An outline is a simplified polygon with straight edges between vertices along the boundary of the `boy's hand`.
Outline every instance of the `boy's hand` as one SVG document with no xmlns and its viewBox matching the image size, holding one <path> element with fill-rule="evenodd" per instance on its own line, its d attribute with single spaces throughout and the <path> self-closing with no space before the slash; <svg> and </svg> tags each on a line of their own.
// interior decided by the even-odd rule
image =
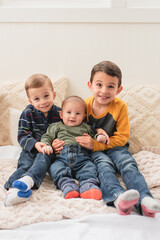
<svg viewBox="0 0 160 240">
<path fill-rule="evenodd" d="M 46 144 L 42 142 L 36 142 L 34 146 L 37 150 L 38 152 L 42 152 L 43 145 L 44 146 L 46 146 Z"/>
<path fill-rule="evenodd" d="M 85 136 L 79 136 L 75 138 L 76 140 L 81 146 L 86 148 L 90 150 L 93 150 L 94 148 L 93 140 L 91 136 L 86 133 L 82 134 Z"/>
<path fill-rule="evenodd" d="M 45 145 L 47 146 L 43 146 L 42 148 L 42 152 L 45 156 L 45 154 L 51 155 L 49 154 L 53 153 L 53 150 L 51 146 Z"/>
<path fill-rule="evenodd" d="M 63 140 L 55 139 L 52 143 L 53 151 L 54 149 L 55 154 L 59 154 L 60 152 L 63 148 L 63 146 L 65 142 Z"/>
<path fill-rule="evenodd" d="M 96 130 L 99 136 L 100 135 L 104 135 L 106 137 L 106 141 L 102 143 L 106 143 L 108 146 L 110 144 L 110 140 L 109 135 L 105 132 L 106 131 L 100 128 L 98 129 L 96 129 Z M 98 138 L 97 141 L 99 141 Z M 100 140 L 100 142 L 101 142 L 101 141 Z"/>
</svg>

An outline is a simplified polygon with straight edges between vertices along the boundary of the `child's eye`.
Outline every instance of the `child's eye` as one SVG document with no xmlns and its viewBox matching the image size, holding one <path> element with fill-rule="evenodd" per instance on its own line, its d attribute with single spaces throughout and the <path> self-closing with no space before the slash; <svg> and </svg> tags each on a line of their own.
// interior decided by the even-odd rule
<svg viewBox="0 0 160 240">
<path fill-rule="evenodd" d="M 47 94 L 43 97 L 47 98 L 49 95 L 50 94 Z"/>
<path fill-rule="evenodd" d="M 80 113 L 76 113 L 76 115 L 80 115 Z"/>
<path fill-rule="evenodd" d="M 69 111 L 66 112 L 69 114 L 71 114 L 71 112 Z"/>
<path fill-rule="evenodd" d="M 103 85 L 101 83 L 97 83 L 97 86 L 100 87 Z"/>
<path fill-rule="evenodd" d="M 113 85 L 109 85 L 108 88 L 114 88 L 114 86 Z"/>
<path fill-rule="evenodd" d="M 37 101 L 39 100 L 39 99 L 38 97 L 33 100 Z"/>
</svg>

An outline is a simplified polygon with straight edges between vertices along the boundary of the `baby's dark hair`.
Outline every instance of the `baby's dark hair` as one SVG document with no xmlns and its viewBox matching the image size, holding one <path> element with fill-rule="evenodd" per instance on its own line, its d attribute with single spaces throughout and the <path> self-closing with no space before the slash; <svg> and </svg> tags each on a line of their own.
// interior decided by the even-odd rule
<svg viewBox="0 0 160 240">
<path fill-rule="evenodd" d="M 25 85 L 25 89 L 28 96 L 28 90 L 31 88 L 37 88 L 41 87 L 45 84 L 47 83 L 51 88 L 51 90 L 53 90 L 54 92 L 54 90 L 51 79 L 47 76 L 43 74 L 35 74 L 31 76 L 26 80 Z"/>
<path fill-rule="evenodd" d="M 92 83 L 94 75 L 97 73 L 95 72 L 103 72 L 110 76 L 115 77 L 119 78 L 118 79 L 118 87 L 120 87 L 122 82 L 122 74 L 120 69 L 115 63 L 108 61 L 103 61 L 99 63 L 94 66 L 91 71 L 90 82 Z"/>
<path fill-rule="evenodd" d="M 83 103 L 81 104 L 85 107 L 84 108 L 86 114 L 86 103 L 85 102 L 81 97 L 77 96 L 70 96 L 66 98 L 65 98 L 62 103 L 61 107 L 63 108 L 64 107 L 66 103 L 71 101 L 74 102 L 78 102 Z"/>
</svg>

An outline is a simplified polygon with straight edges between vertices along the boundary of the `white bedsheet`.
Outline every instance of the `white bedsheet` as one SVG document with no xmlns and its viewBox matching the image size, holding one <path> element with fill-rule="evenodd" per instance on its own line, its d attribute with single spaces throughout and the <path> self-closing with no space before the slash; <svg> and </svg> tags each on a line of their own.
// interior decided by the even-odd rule
<svg viewBox="0 0 160 240">
<path fill-rule="evenodd" d="M 157 215 L 156 218 L 150 218 L 136 215 L 122 216 L 115 214 L 110 214 L 106 215 L 92 215 L 76 220 L 65 220 L 56 222 L 40 223 L 26 226 L 18 228 L 14 230 L 0 230 L 0 239 L 7 240 L 15 239 L 17 240 L 21 239 L 26 240 L 30 239 L 39 240 L 49 240 L 53 239 L 58 240 L 102 240 L 160 240 L 160 215 Z"/>
<path fill-rule="evenodd" d="M 72 220 L 63 220 L 55 222 L 45 222 L 24 226 L 16 229 L 10 230 L 0 230 L 0 239 L 5 240 L 20 240 L 18 239 L 25 240 L 31 239 L 38 240 L 55 240 L 95 240 L 160 240 L 160 214 L 156 214 L 156 218 L 150 218 L 141 216 L 134 214 L 127 216 L 122 216 L 115 214 L 104 214 L 90 215 L 80 219 Z M 20 149 L 16 147 L 12 146 L 4 146 L 0 148 L 0 159 L 5 158 L 11 158 L 18 157 L 20 153 Z"/>
</svg>

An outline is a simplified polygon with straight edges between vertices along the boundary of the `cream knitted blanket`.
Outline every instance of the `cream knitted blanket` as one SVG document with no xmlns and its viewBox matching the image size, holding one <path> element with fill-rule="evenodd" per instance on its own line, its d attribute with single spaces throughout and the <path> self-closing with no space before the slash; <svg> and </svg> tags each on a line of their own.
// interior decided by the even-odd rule
<svg viewBox="0 0 160 240">
<path fill-rule="evenodd" d="M 64 219 L 74 219 L 78 218 L 83 217 L 90 214 L 98 214 L 105 213 L 107 214 L 116 212 L 115 208 L 107 207 L 103 200 L 98 201 L 94 200 L 77 199 L 73 199 L 65 200 L 62 195 L 62 192 L 56 189 L 48 174 L 45 178 L 39 190 L 35 190 L 32 195 L 29 201 L 24 203 L 9 207 L 5 207 L 3 204 L 6 192 L 6 191 L 3 187 L 4 183 L 16 168 L 16 159 L 10 160 L 5 159 L 1 161 L 0 184 L 0 229 L 12 229 L 21 226 L 35 223 L 42 222 L 56 221 Z M 134 155 L 134 157 L 138 163 L 139 169 L 144 176 L 150 189 L 152 193 L 155 198 L 160 200 L 160 155 L 153 153 L 149 151 L 142 151 Z"/>
</svg>

